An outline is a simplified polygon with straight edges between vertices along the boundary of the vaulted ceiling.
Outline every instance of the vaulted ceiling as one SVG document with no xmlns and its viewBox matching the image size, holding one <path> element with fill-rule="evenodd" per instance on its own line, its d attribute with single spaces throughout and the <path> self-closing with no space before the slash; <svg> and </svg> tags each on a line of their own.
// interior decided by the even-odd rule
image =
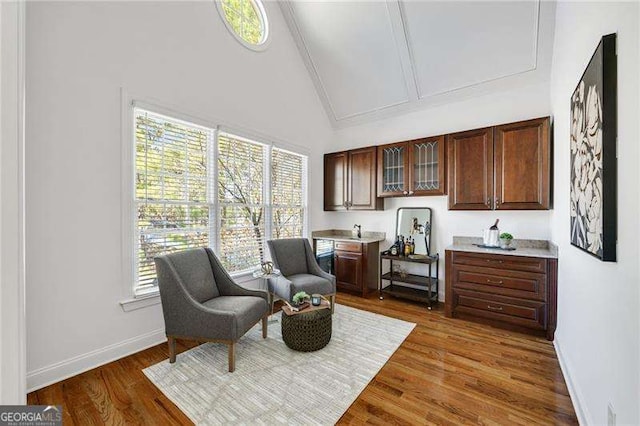
<svg viewBox="0 0 640 426">
<path fill-rule="evenodd" d="M 422 108 L 528 84 L 540 83 L 548 80 L 549 76 L 553 38 L 555 3 L 535 0 L 521 1 L 388 1 L 358 2 L 293 1 L 279 3 L 332 124 L 336 127 L 343 127 Z"/>
</svg>

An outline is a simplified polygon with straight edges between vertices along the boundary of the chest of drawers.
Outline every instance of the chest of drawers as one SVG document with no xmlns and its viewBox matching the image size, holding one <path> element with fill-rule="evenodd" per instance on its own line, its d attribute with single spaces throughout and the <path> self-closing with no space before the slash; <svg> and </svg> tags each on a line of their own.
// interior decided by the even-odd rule
<svg viewBox="0 0 640 426">
<path fill-rule="evenodd" d="M 445 316 L 471 320 L 545 336 L 549 340 L 553 340 L 556 326 L 557 259 L 469 252 L 447 250 L 445 255 L 446 269 L 446 289 Z"/>
</svg>

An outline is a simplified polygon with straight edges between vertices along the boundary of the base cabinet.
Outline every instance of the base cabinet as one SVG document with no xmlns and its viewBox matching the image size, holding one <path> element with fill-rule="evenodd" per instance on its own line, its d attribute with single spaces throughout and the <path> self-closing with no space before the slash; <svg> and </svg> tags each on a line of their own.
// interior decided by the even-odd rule
<svg viewBox="0 0 640 426">
<path fill-rule="evenodd" d="M 371 243 L 349 242 L 336 242 L 334 256 L 334 273 L 336 277 L 336 285 L 338 290 L 354 293 L 364 296 L 377 289 L 378 255 L 379 242 Z"/>
<path fill-rule="evenodd" d="M 452 251 L 446 250 L 446 290 L 445 313 L 446 317 L 457 317 L 542 335 L 553 341 L 556 325 L 557 267 L 557 259 Z"/>
</svg>

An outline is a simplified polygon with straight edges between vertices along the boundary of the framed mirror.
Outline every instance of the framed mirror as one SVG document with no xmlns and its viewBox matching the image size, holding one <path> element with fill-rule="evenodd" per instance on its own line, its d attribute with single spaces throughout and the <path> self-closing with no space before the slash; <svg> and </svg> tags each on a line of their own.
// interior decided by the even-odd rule
<svg viewBox="0 0 640 426">
<path fill-rule="evenodd" d="M 410 236 L 415 242 L 415 254 L 430 255 L 430 236 L 432 225 L 432 212 L 431 208 L 400 208 L 397 210 L 396 231 L 396 236 L 404 236 L 405 240 Z"/>
</svg>

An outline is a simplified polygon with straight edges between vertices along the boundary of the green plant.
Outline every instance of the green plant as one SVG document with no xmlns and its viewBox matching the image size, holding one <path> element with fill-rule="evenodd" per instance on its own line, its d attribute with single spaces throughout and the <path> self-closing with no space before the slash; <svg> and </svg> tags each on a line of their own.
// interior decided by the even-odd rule
<svg viewBox="0 0 640 426">
<path fill-rule="evenodd" d="M 500 238 L 502 239 L 511 240 L 513 239 L 513 236 L 509 233 L 505 233 L 507 232 L 500 234 Z"/>
<path fill-rule="evenodd" d="M 292 301 L 296 304 L 297 304 L 301 303 L 310 298 L 310 295 L 303 291 L 297 293 L 293 296 Z"/>
</svg>

